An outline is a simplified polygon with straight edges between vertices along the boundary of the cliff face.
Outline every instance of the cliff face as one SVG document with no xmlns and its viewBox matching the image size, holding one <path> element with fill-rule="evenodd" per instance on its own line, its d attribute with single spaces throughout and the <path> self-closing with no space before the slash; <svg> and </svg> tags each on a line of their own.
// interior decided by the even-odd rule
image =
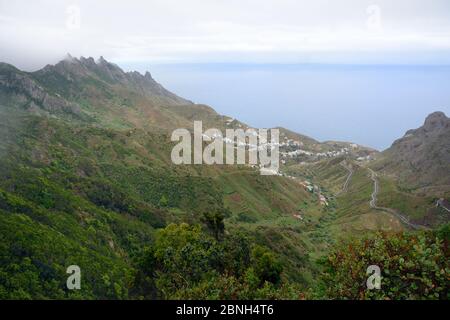
<svg viewBox="0 0 450 320">
<path fill-rule="evenodd" d="M 152 78 L 148 72 L 143 75 L 137 72 L 126 72 L 116 65 L 101 58 L 96 61 L 92 58 L 74 58 L 69 55 L 63 60 L 54 65 L 48 65 L 35 72 L 24 72 L 8 64 L 0 63 L 0 106 L 12 107 L 11 112 L 22 111 L 51 116 L 65 119 L 87 121 L 104 127 L 125 129 L 132 128 L 151 128 L 166 129 L 179 126 L 187 120 L 167 108 L 171 106 L 184 106 L 195 108 L 193 103 L 167 90 Z"/>
<path fill-rule="evenodd" d="M 390 174 L 395 175 L 405 182 L 414 187 L 445 185 L 450 184 L 450 119 L 442 112 L 436 112 L 429 115 L 426 119 L 423 126 L 419 128 L 410 130 L 406 132 L 405 136 L 395 141 L 390 148 L 383 152 L 381 158 L 376 167 Z"/>
</svg>

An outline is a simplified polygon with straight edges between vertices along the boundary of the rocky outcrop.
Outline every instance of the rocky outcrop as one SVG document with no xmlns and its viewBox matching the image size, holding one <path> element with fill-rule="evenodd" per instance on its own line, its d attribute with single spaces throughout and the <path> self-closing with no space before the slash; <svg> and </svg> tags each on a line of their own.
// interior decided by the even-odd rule
<svg viewBox="0 0 450 320">
<path fill-rule="evenodd" d="M 400 177 L 410 185 L 417 186 L 424 186 L 443 185 L 450 184 L 450 119 L 442 112 L 434 112 L 427 117 L 423 125 L 419 128 L 410 130 L 401 138 L 395 141 L 390 148 L 383 152 L 382 157 L 378 163 L 377 167 L 389 173 Z"/>
<path fill-rule="evenodd" d="M 80 106 L 75 103 L 69 102 L 63 98 L 56 95 L 49 94 L 47 90 L 40 85 L 27 73 L 22 72 L 9 65 L 3 64 L 0 67 L 0 91 L 3 96 L 9 96 L 11 102 L 15 102 L 24 108 L 28 108 L 33 111 L 40 109 L 50 112 L 68 112 L 79 116 L 81 112 Z"/>
<path fill-rule="evenodd" d="M 91 57 L 87 58 L 83 57 L 79 59 L 68 55 L 66 58 L 55 65 L 48 65 L 44 68 L 34 73 L 34 76 L 39 79 L 43 79 L 44 82 L 49 79 L 55 81 L 54 79 L 66 81 L 67 93 L 74 94 L 93 81 L 97 81 L 103 82 L 108 85 L 119 85 L 135 92 L 145 97 L 161 97 L 167 100 L 167 104 L 190 104 L 193 103 L 176 95 L 167 90 L 152 78 L 148 71 L 143 75 L 136 71 L 130 72 L 125 72 L 117 65 L 108 61 L 101 57 L 96 61 Z"/>
</svg>

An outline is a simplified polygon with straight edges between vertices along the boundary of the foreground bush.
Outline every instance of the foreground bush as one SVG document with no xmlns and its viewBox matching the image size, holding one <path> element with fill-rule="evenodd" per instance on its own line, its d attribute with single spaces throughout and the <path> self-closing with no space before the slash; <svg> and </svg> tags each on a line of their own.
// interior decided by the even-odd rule
<svg viewBox="0 0 450 320">
<path fill-rule="evenodd" d="M 322 263 L 325 268 L 322 285 L 321 292 L 325 298 L 338 299 L 449 299 L 450 269 L 448 243 L 448 226 L 443 228 L 438 232 L 424 232 L 412 234 L 404 233 L 392 235 L 380 233 L 342 244 L 331 253 Z M 381 289 L 368 290 L 366 283 L 368 276 L 366 272 L 369 265 L 378 265 L 381 270 Z"/>
<path fill-rule="evenodd" d="M 200 226 L 193 226 L 186 224 L 172 224 L 158 231 L 154 244 L 146 249 L 140 257 L 138 263 L 138 272 L 136 276 L 135 287 L 142 298 L 183 299 L 271 299 L 296 298 L 296 290 L 282 282 L 282 266 L 273 253 L 265 247 L 251 245 L 249 241 L 245 236 L 238 234 L 230 235 L 219 241 L 202 230 Z"/>
</svg>

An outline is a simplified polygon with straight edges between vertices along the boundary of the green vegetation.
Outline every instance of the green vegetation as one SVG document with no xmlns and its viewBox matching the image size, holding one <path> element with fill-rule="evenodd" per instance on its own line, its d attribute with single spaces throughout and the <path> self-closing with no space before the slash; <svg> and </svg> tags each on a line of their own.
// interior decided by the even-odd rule
<svg viewBox="0 0 450 320">
<path fill-rule="evenodd" d="M 380 233 L 342 244 L 333 250 L 329 256 L 322 261 L 325 270 L 322 280 L 322 292 L 326 298 L 337 299 L 441 299 L 449 300 L 450 296 L 450 288 L 449 281 L 450 267 L 448 246 L 449 242 L 448 225 L 440 232 L 425 232 L 413 234 L 404 233 L 391 235 Z M 369 265 L 377 265 L 381 271 L 381 289 L 367 290 L 366 283 L 367 276 L 366 271 Z"/>
<path fill-rule="evenodd" d="M 225 297 L 219 289 L 226 283 L 230 284 L 229 298 L 272 298 L 293 297 L 287 283 L 293 267 L 289 262 L 282 273 L 280 261 L 304 259 L 300 251 L 274 252 L 264 245 L 265 240 L 255 241 L 258 237 L 264 237 L 267 231 L 253 231 L 247 227 L 239 231 L 239 224 L 234 222 L 235 215 L 242 214 L 225 205 L 225 187 L 237 186 L 236 193 L 262 182 L 261 176 L 253 170 L 241 168 L 230 169 L 210 168 L 172 167 L 167 159 L 170 145 L 160 146 L 161 136 L 142 132 L 127 133 L 110 129 L 73 125 L 55 119 L 17 114 L 20 125 L 1 144 L 7 152 L 0 158 L 0 220 L 2 248 L 0 287 L 1 298 L 88 298 L 173 298 L 202 296 L 206 298 Z M 161 277 L 152 277 L 153 286 L 145 282 L 133 280 L 138 273 L 146 275 L 140 264 L 146 247 L 173 245 L 162 241 L 175 225 L 165 228 L 169 223 L 190 223 L 178 225 L 201 242 L 195 252 L 204 259 L 189 262 L 186 268 L 201 263 L 187 286 L 164 282 L 171 275 L 158 272 Z M 285 196 L 281 193 L 289 187 L 284 178 L 269 177 L 261 189 L 243 197 L 262 199 L 273 211 L 266 211 L 269 217 L 279 217 L 283 212 L 280 200 Z M 82 272 L 82 288 L 79 292 L 66 290 L 66 268 L 73 264 L 79 265 Z M 298 197 L 290 196 L 291 212 L 303 196 L 302 191 Z M 178 265 L 172 268 L 165 264 L 164 272 L 181 270 Z M 255 218 L 259 222 L 264 216 L 253 210 Z M 177 229 L 174 236 L 185 234 Z M 240 183 L 244 177 L 247 187 Z M 170 265 L 177 261 L 165 261 Z M 222 181 L 232 181 L 228 185 Z"/>
<path fill-rule="evenodd" d="M 436 206 L 437 199 L 441 198 L 448 198 L 450 195 L 449 191 L 442 191 L 431 194 L 405 188 L 400 185 L 393 180 L 385 177 L 380 179 L 380 189 L 378 205 L 384 207 L 392 208 L 402 213 L 410 218 L 414 222 L 424 225 L 433 227 L 438 226 L 448 221 L 449 218 L 446 212 L 441 212 Z"/>
<path fill-rule="evenodd" d="M 282 265 L 268 249 L 257 245 L 252 247 L 249 240 L 243 234 L 237 234 L 219 241 L 202 233 L 200 226 L 178 225 L 172 224 L 163 229 L 158 231 L 153 246 L 146 248 L 139 260 L 135 286 L 140 289 L 143 298 L 182 299 L 256 299 L 291 298 L 295 297 L 295 290 L 281 281 Z"/>
<path fill-rule="evenodd" d="M 448 239 L 448 225 L 435 233 L 404 234 L 402 225 L 390 214 L 370 209 L 369 202 L 373 187 L 367 169 L 346 159 L 353 167 L 354 173 L 346 191 L 340 192 L 349 172 L 340 164 L 343 158 L 303 165 L 294 164 L 284 168 L 285 172 L 299 179 L 276 176 L 261 176 L 257 169 L 246 166 L 174 166 L 170 159 L 171 148 L 170 133 L 173 128 L 191 128 L 193 120 L 203 120 L 206 127 L 229 128 L 225 118 L 207 106 L 195 105 L 168 92 L 149 77 L 125 73 L 116 66 L 105 62 L 93 65 L 86 59 L 78 62 L 65 61 L 34 73 L 25 73 L 5 64 L 0 64 L 0 75 L 9 84 L 0 86 L 0 250 L 0 299 L 266 299 L 335 298 L 446 299 L 448 295 Z M 421 209 L 434 203 L 435 197 L 422 198 L 415 192 L 403 189 L 383 175 L 379 200 L 384 204 L 411 212 L 411 216 L 426 219 L 440 215 L 433 226 L 449 220 L 441 208 L 421 216 Z M 369 264 L 379 264 L 383 271 L 383 291 L 367 293 L 362 286 L 366 277 L 365 270 Z M 77 264 L 81 269 L 81 290 L 68 290 L 66 268 Z M 308 148 L 332 147 L 282 129 L 290 138 L 306 140 Z M 322 204 L 317 191 L 309 192 L 300 182 L 306 179 L 318 186 L 329 205 Z M 370 231 L 388 230 L 390 234 L 370 235 Z M 246 127 L 236 120 L 233 125 Z"/>
<path fill-rule="evenodd" d="M 0 160 L 0 235 L 2 255 L 0 261 L 0 298 L 7 299 L 61 298 L 66 299 L 120 299 L 125 298 L 188 299 L 296 299 L 302 297 L 381 298 L 365 294 L 360 287 L 339 292 L 339 285 L 332 286 L 330 278 L 327 285 L 330 292 L 323 292 L 317 282 L 324 269 L 343 277 L 348 274 L 343 263 L 322 266 L 315 261 L 324 257 L 349 230 L 365 231 L 380 228 L 366 217 L 374 217 L 388 221 L 388 217 L 369 209 L 368 202 L 373 186 L 365 168 L 356 168 L 347 192 L 333 198 L 333 181 L 340 186 L 347 173 L 339 168 L 334 174 L 329 167 L 329 185 L 322 189 L 329 198 L 329 207 L 320 205 L 316 195 L 307 191 L 296 180 L 279 177 L 262 177 L 253 169 L 242 167 L 173 167 L 167 159 L 171 145 L 158 143 L 167 136 L 138 130 L 132 132 L 73 124 L 61 120 L 20 114 L 15 118 L 14 131 L 10 130 L 2 117 L 2 128 L 8 133 L 0 144 L 4 151 Z M 82 272 L 82 289 L 77 291 L 66 290 L 66 268 L 73 264 L 80 265 Z M 435 269 L 422 266 L 421 255 L 411 253 L 408 259 L 414 262 L 413 276 L 423 279 L 435 279 Z M 413 290 L 406 296 L 396 291 L 385 295 L 390 298 L 442 298 L 442 291 L 429 290 L 429 294 Z M 370 261 L 362 259 L 356 274 L 357 281 L 366 277 L 364 267 Z M 434 248 L 440 244 L 419 239 L 423 249 Z M 385 243 L 402 239 L 403 235 L 383 235 Z M 397 261 L 390 254 L 377 262 Z M 355 250 L 362 255 L 362 249 L 356 241 Z M 371 245 L 383 244 L 382 240 L 372 240 Z M 403 286 L 394 280 L 387 285 Z M 399 272 L 394 265 L 388 272 Z M 353 279 L 341 280 L 350 285 Z M 407 250 L 403 247 L 391 254 Z M 323 181 L 313 177 L 315 184 Z"/>
</svg>

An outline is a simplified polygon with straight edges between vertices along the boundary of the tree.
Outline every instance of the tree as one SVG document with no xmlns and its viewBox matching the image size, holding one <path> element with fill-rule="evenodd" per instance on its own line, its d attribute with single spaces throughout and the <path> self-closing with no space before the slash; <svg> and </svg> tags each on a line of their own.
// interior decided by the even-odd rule
<svg viewBox="0 0 450 320">
<path fill-rule="evenodd" d="M 224 268 L 226 273 L 235 275 L 237 277 L 244 275 L 251 262 L 251 245 L 250 241 L 247 236 L 240 232 L 234 232 L 224 238 L 223 243 L 222 241 L 224 256 Z"/>
<path fill-rule="evenodd" d="M 273 284 L 279 284 L 281 278 L 282 266 L 273 253 L 267 249 L 261 246 L 257 245 L 252 249 L 252 266 L 256 275 L 260 281 L 260 285 L 265 282 L 269 282 Z"/>
<path fill-rule="evenodd" d="M 142 260 L 148 262 L 143 266 L 153 270 L 155 279 L 155 284 L 161 298 L 170 298 L 174 296 L 178 290 L 182 290 L 193 286 L 200 281 L 214 275 L 219 264 L 220 252 L 216 241 L 210 237 L 202 233 L 200 226 L 192 226 L 184 223 L 182 224 L 171 224 L 157 232 L 155 241 L 151 250 L 148 250 L 146 254 L 151 256 Z"/>
<path fill-rule="evenodd" d="M 340 299 L 449 299 L 449 288 L 448 275 L 450 271 L 450 265 L 444 241 L 438 238 L 435 232 L 421 232 L 412 234 L 408 233 L 391 234 L 381 233 L 343 243 L 336 248 L 327 258 L 322 261 L 324 268 L 322 287 L 325 298 Z M 377 265 L 381 271 L 381 290 L 368 290 L 366 286 L 367 277 L 367 268 L 372 265 Z"/>
<path fill-rule="evenodd" d="M 250 242 L 243 234 L 238 233 L 224 237 L 223 241 L 219 242 L 202 230 L 201 226 L 193 226 L 186 224 L 172 224 L 158 231 L 154 243 L 150 248 L 143 250 L 142 256 L 137 259 L 136 266 L 138 270 L 132 292 L 140 297 L 147 298 L 182 299 L 274 299 L 285 297 L 292 298 L 295 290 L 291 287 L 281 284 L 281 265 L 272 252 L 262 246 L 256 246 L 251 251 Z"/>
<path fill-rule="evenodd" d="M 162 195 L 159 201 L 159 206 L 162 207 L 167 207 L 169 204 L 169 202 L 166 196 L 164 195 Z"/>
<path fill-rule="evenodd" d="M 208 229 L 212 234 L 217 241 L 219 241 L 221 236 L 224 232 L 224 221 L 225 215 L 221 212 L 214 212 L 212 213 L 208 212 L 203 214 L 203 216 L 202 220 L 206 225 Z"/>
</svg>

